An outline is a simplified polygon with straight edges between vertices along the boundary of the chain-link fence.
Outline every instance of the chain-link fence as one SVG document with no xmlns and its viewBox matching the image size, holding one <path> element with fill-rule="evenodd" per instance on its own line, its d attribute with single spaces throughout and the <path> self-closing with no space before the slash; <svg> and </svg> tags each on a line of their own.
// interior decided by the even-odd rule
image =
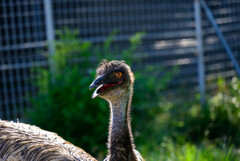
<svg viewBox="0 0 240 161">
<path fill-rule="evenodd" d="M 179 66 L 179 73 L 171 84 L 172 89 L 183 87 L 186 89 L 197 91 L 198 87 L 197 43 L 195 27 L 194 4 L 193 0 L 164 0 L 160 1 L 156 0 L 135 0 L 127 1 L 105 0 L 28 0 L 0 0 L 0 118 L 9 120 L 21 117 L 24 109 L 29 107 L 27 94 L 35 95 L 36 89 L 31 84 L 36 78 L 32 76 L 31 69 L 35 67 L 47 66 L 48 62 L 41 53 L 46 50 L 46 43 L 50 40 L 56 38 L 50 34 L 65 26 L 71 29 L 76 29 L 80 31 L 79 38 L 90 41 L 94 43 L 102 43 L 112 30 L 117 29 L 118 33 L 115 40 L 119 47 L 125 47 L 128 43 L 128 38 L 135 33 L 141 31 L 147 32 L 140 49 L 148 55 L 144 58 L 144 63 L 150 63 L 157 68 L 161 66 L 166 67 Z M 203 12 L 202 22 L 204 54 L 204 60 L 206 77 L 206 81 L 210 82 L 215 79 L 221 74 L 224 78 L 230 78 L 236 74 L 235 70 L 212 26 Z M 240 0 L 234 0 L 222 1 L 218 0 L 206 1 L 212 12 L 219 27 L 238 61 L 240 60 Z M 214 83 L 208 83 L 207 89 L 212 89 L 216 88 Z"/>
</svg>

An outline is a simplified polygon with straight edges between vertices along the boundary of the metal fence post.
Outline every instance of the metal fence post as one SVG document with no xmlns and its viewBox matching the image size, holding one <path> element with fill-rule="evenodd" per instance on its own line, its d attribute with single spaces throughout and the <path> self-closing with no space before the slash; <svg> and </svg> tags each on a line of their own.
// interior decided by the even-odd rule
<svg viewBox="0 0 240 161">
<path fill-rule="evenodd" d="M 202 21 L 201 12 L 201 8 L 199 0 L 195 0 L 194 3 L 195 21 L 195 25 L 197 41 L 198 60 L 198 78 L 200 94 L 200 100 L 203 105 L 205 102 L 205 77 L 204 60 L 203 42 L 202 37 Z"/>
<path fill-rule="evenodd" d="M 205 1 L 204 0 L 200 0 L 202 6 L 205 11 L 207 17 L 214 28 L 221 42 L 229 57 L 233 63 L 233 64 L 236 69 L 238 75 L 240 78 L 240 67 L 237 60 L 236 59 L 233 54 L 228 44 L 219 28 L 212 14 L 210 9 L 208 7 Z"/>
<path fill-rule="evenodd" d="M 55 70 L 55 65 L 53 59 L 53 54 L 55 53 L 54 40 L 54 35 L 55 37 L 54 30 L 53 20 L 52 5 L 52 0 L 44 0 L 44 10 L 45 18 L 46 32 L 48 47 L 49 59 L 48 57 L 49 63 L 51 74 L 53 74 Z"/>
</svg>

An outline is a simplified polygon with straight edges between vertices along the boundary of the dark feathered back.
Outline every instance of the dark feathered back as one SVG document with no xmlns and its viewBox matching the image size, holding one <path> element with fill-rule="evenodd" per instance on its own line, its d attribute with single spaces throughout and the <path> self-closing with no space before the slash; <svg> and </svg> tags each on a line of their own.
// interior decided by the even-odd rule
<svg viewBox="0 0 240 161">
<path fill-rule="evenodd" d="M 66 141 L 60 137 L 56 134 L 51 132 L 45 131 L 37 127 L 28 125 L 23 123 L 16 123 L 5 121 L 0 121 L 0 160 L 7 161 L 54 161 L 52 160 L 59 161 L 74 161 L 72 160 L 81 161 L 97 161 L 94 158 L 83 150 Z"/>
</svg>

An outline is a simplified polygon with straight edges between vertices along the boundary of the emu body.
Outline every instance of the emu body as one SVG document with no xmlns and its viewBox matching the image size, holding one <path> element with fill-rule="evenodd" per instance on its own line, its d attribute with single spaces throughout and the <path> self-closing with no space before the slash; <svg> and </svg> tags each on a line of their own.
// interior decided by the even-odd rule
<svg viewBox="0 0 240 161">
<path fill-rule="evenodd" d="M 129 66 L 122 61 L 103 61 L 97 69 L 97 77 L 89 87 L 90 89 L 98 87 L 93 94 L 93 98 L 99 96 L 108 101 L 111 113 L 110 115 L 108 145 L 108 155 L 104 161 L 144 161 L 141 155 L 135 148 L 134 140 L 132 135 L 130 114 L 131 108 L 131 103 L 133 92 L 134 76 Z M 83 150 L 66 141 L 56 134 L 54 133 L 43 130 L 37 127 L 22 123 L 17 123 L 6 121 L 0 121 L 0 161 L 98 161 Z"/>
<path fill-rule="evenodd" d="M 0 121 L 0 160 L 3 161 L 97 161 L 94 158 L 83 150 L 66 141 L 56 134 L 54 133 L 43 130 L 37 127 L 22 123 L 17 123 L 6 121 Z"/>
</svg>

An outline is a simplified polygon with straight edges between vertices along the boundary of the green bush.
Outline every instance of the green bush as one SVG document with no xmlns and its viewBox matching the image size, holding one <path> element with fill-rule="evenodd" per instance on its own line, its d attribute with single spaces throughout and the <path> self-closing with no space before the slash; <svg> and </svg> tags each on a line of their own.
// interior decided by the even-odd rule
<svg viewBox="0 0 240 161">
<path fill-rule="evenodd" d="M 240 94 L 240 80 L 234 77 L 229 85 L 222 79 L 218 79 L 218 89 L 215 95 L 208 97 L 206 104 L 202 107 L 197 100 L 195 103 L 189 103 L 173 104 L 170 109 L 170 114 L 172 119 L 170 123 L 170 127 L 174 130 L 171 134 L 177 140 L 181 142 L 187 141 L 200 142 L 206 139 L 214 142 L 220 145 L 226 144 L 229 145 L 233 144 L 239 147 L 240 145 Z M 179 106 L 181 108 L 179 111 Z"/>
<path fill-rule="evenodd" d="M 84 149 L 95 154 L 106 149 L 104 145 L 106 141 L 107 135 L 106 130 L 108 126 L 108 111 L 107 104 L 99 99 L 92 100 L 91 97 L 92 92 L 88 88 L 90 84 L 94 79 L 94 70 L 92 69 L 92 65 L 89 60 L 92 53 L 92 45 L 88 42 L 83 42 L 77 39 L 77 32 L 71 32 L 67 29 L 58 34 L 60 40 L 55 44 L 56 50 L 53 59 L 54 64 L 53 72 L 47 69 L 34 69 L 34 72 L 38 72 L 38 78 L 36 84 L 38 91 L 38 95 L 32 99 L 32 104 L 33 108 L 27 113 L 27 115 L 31 123 L 41 127 L 46 130 L 53 131 L 57 133 L 65 139 L 79 146 L 84 147 Z M 73 63 L 74 58 L 81 58 L 78 63 Z"/>
<path fill-rule="evenodd" d="M 209 97 L 205 106 L 203 108 L 197 101 L 193 102 L 177 102 L 168 98 L 163 94 L 169 82 L 177 71 L 177 67 L 167 71 L 157 66 L 152 66 L 146 63 L 142 64 L 142 60 L 141 56 L 145 56 L 144 53 L 139 54 L 137 50 L 141 43 L 141 39 L 144 33 L 138 33 L 129 39 L 130 46 L 121 51 L 112 42 L 117 32 L 113 32 L 102 45 L 97 46 L 93 46 L 90 42 L 82 41 L 77 38 L 78 32 L 66 29 L 58 33 L 59 41 L 55 42 L 56 51 L 52 59 L 53 65 L 51 70 L 43 68 L 34 69 L 38 76 L 35 86 L 38 88 L 38 95 L 32 98 L 32 104 L 33 108 L 27 112 L 30 123 L 41 127 L 46 130 L 53 131 L 74 144 L 83 148 L 88 152 L 101 159 L 106 155 L 106 147 L 109 116 L 109 109 L 107 103 L 99 98 L 92 100 L 91 97 L 92 91 L 88 90 L 89 85 L 94 79 L 97 63 L 102 59 L 123 59 L 133 68 L 136 80 L 134 87 L 134 91 L 132 107 L 132 118 L 133 130 L 136 143 L 140 151 L 147 160 L 209 160 L 205 158 L 208 156 L 214 160 L 219 160 L 225 157 L 232 156 L 231 151 L 222 151 L 214 147 L 200 147 L 190 144 L 185 144 L 186 141 L 200 143 L 204 140 L 210 140 L 220 145 L 224 143 L 230 145 L 233 143 L 239 146 L 240 142 L 239 138 L 240 134 L 240 113 L 239 109 L 240 99 L 239 95 L 240 87 L 240 81 L 234 77 L 229 87 L 222 79 L 218 81 L 218 90 L 213 97 Z M 167 137 L 175 140 L 167 143 L 163 140 Z M 235 160 L 230 157 L 225 160 Z M 164 143 L 166 147 L 161 147 Z"/>
<path fill-rule="evenodd" d="M 151 124 L 154 124 L 154 116 L 159 110 L 158 105 L 160 98 L 160 91 L 162 91 L 171 77 L 171 73 L 164 73 L 160 69 L 155 69 L 149 65 L 141 67 L 141 59 L 136 51 L 141 42 L 141 38 L 145 33 L 138 33 L 129 39 L 130 46 L 121 51 L 111 44 L 116 33 L 114 32 L 110 35 L 103 45 L 99 46 L 93 46 L 90 42 L 82 41 L 77 38 L 78 32 L 66 29 L 58 33 L 59 40 L 55 44 L 56 51 L 52 60 L 53 63 L 52 70 L 46 69 L 34 69 L 38 76 L 36 84 L 38 91 L 38 95 L 32 99 L 32 104 L 33 108 L 27 112 L 27 116 L 31 124 L 34 124 L 46 130 L 53 131 L 74 144 L 83 148 L 88 152 L 100 158 L 105 156 L 107 148 L 106 147 L 109 116 L 109 109 L 107 103 L 99 98 L 92 100 L 91 97 L 92 92 L 88 88 L 91 82 L 94 80 L 95 70 L 97 66 L 96 61 L 92 61 L 96 57 L 98 58 L 97 63 L 103 58 L 112 59 L 124 59 L 128 64 L 134 68 L 136 80 L 133 101 L 133 122 L 135 135 L 137 144 L 146 142 L 147 130 L 151 128 Z M 154 79 L 154 77 L 158 77 L 162 75 L 161 79 Z M 150 106 L 149 102 L 156 102 Z"/>
<path fill-rule="evenodd" d="M 240 146 L 240 137 L 239 139 L 240 133 L 240 81 L 237 77 L 233 77 L 229 86 L 223 79 L 219 79 L 218 84 L 218 89 L 217 94 L 213 97 L 209 99 L 208 107 L 210 111 L 210 119 L 211 121 L 208 127 L 205 132 L 208 138 L 211 139 L 223 140 L 228 144 L 234 143 L 235 145 Z"/>
</svg>

